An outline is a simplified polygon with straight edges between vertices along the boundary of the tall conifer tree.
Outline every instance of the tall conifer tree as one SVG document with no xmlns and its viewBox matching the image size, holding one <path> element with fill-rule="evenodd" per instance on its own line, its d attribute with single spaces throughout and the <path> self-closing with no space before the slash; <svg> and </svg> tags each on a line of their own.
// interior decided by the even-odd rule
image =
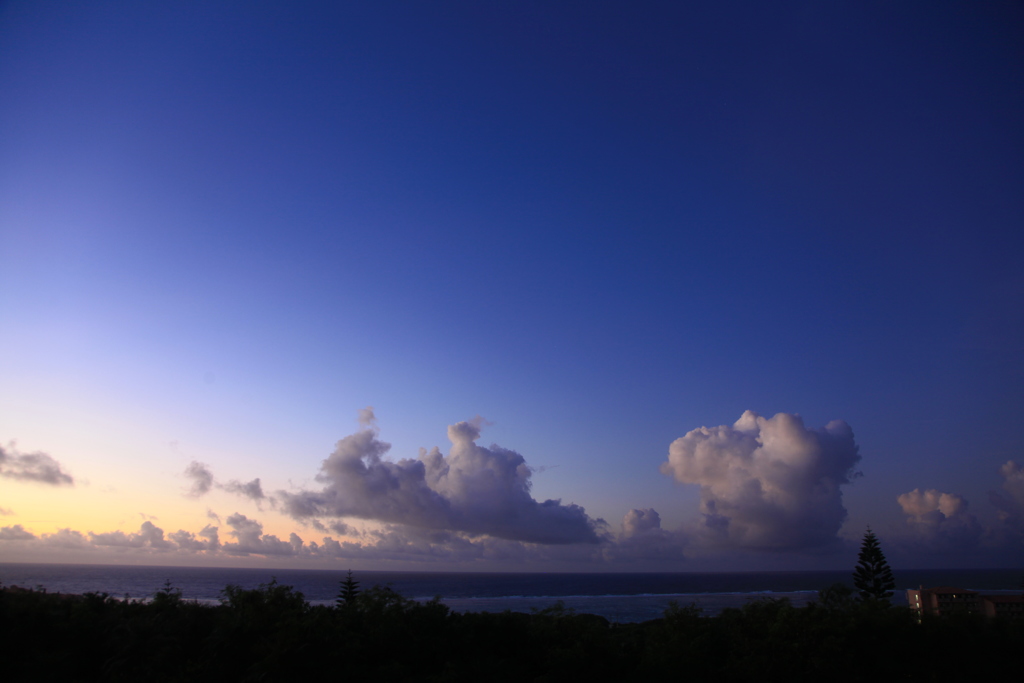
<svg viewBox="0 0 1024 683">
<path fill-rule="evenodd" d="M 863 539 L 857 565 L 853 574 L 854 585 L 860 592 L 861 601 L 877 601 L 887 604 L 892 596 L 895 583 L 891 570 L 879 546 L 877 538 L 869 526 Z"/>
<path fill-rule="evenodd" d="M 336 606 L 340 608 L 354 608 L 356 599 L 359 593 L 359 582 L 355 581 L 351 570 L 349 570 L 347 576 L 341 583 L 341 587 L 338 595 L 336 599 Z"/>
</svg>

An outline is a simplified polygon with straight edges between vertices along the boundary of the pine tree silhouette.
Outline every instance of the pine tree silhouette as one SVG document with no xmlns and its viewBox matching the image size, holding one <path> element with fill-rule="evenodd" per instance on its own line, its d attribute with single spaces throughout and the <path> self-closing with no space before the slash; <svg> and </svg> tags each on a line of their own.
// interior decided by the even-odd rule
<svg viewBox="0 0 1024 683">
<path fill-rule="evenodd" d="M 341 589 L 336 599 L 336 603 L 337 607 L 354 607 L 356 598 L 359 593 L 359 583 L 353 579 L 352 571 L 349 569 L 346 579 L 341 582 Z"/>
<path fill-rule="evenodd" d="M 853 574 L 854 584 L 859 591 L 861 600 L 865 602 L 876 601 L 887 604 L 892 596 L 895 583 L 891 570 L 879 546 L 877 538 L 869 526 L 863 539 L 857 565 Z"/>
</svg>

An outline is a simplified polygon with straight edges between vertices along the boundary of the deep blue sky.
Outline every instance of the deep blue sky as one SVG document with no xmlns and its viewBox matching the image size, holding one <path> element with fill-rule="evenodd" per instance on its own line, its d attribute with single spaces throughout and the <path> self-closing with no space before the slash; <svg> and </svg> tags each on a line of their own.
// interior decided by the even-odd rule
<svg viewBox="0 0 1024 683">
<path fill-rule="evenodd" d="M 391 460 L 417 457 L 418 447 L 450 449 L 444 427 L 479 415 L 491 422 L 478 443 L 516 450 L 534 468 L 532 497 L 578 504 L 615 531 L 629 509 L 657 509 L 663 530 L 679 530 L 684 555 L 722 567 L 846 565 L 848 550 L 825 551 L 825 541 L 763 555 L 717 555 L 699 542 L 701 487 L 659 473 L 674 440 L 701 426 L 731 425 L 746 411 L 799 414 L 811 430 L 841 418 L 852 428 L 861 457 L 841 499 L 850 516 L 833 538 L 856 542 L 869 522 L 904 560 L 963 566 L 969 553 L 1011 565 L 1024 555 L 1021 498 L 999 467 L 1024 461 L 1024 124 L 1024 10 L 1015 2 L 697 3 L 399 2 L 348 3 L 8 2 L 0 6 L 0 402 L 0 442 L 18 441 L 11 453 L 45 452 L 77 478 L 71 489 L 9 477 L 0 481 L 0 507 L 40 541 L 58 529 L 133 532 L 140 513 L 160 517 L 161 528 L 199 531 L 208 506 L 222 517 L 240 511 L 282 536 L 320 537 L 270 503 L 180 501 L 183 469 L 195 459 L 221 480 L 261 478 L 266 491 L 309 489 L 335 441 L 357 430 L 355 411 L 372 404 Z M 970 510 L 909 525 L 896 497 L 915 489 L 962 495 Z M 83 520 L 39 513 L 72 494 L 91 512 Z M 161 481 L 176 512 L 138 509 Z M 1000 521 L 988 496 L 995 489 L 1018 506 Z"/>
</svg>

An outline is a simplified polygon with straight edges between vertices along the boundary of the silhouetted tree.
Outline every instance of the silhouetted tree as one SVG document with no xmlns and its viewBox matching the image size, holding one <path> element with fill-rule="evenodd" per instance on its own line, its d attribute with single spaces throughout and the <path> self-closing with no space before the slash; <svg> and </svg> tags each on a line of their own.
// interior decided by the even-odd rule
<svg viewBox="0 0 1024 683">
<path fill-rule="evenodd" d="M 887 604 L 893 593 L 895 582 L 890 568 L 879 546 L 877 538 L 869 526 L 863 539 L 857 565 L 853 574 L 854 584 L 859 591 L 861 600 L 866 602 L 871 601 L 877 601 Z"/>
<path fill-rule="evenodd" d="M 360 592 L 359 589 L 359 583 L 353 579 L 352 571 L 349 570 L 346 578 L 341 583 L 341 589 L 337 597 L 336 602 L 337 607 L 354 607 L 356 598 Z"/>
<path fill-rule="evenodd" d="M 817 600 L 812 603 L 818 607 L 831 612 L 847 612 L 854 607 L 854 601 L 852 596 L 853 592 L 846 584 L 840 582 L 832 585 L 818 592 Z"/>
</svg>

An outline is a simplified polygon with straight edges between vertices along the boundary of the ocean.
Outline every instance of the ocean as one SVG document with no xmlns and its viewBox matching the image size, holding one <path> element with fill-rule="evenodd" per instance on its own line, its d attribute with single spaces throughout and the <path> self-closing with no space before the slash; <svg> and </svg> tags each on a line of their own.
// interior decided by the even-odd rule
<svg viewBox="0 0 1024 683">
<path fill-rule="evenodd" d="M 742 607 L 747 601 L 765 598 L 787 598 L 798 607 L 816 598 L 817 591 L 840 581 L 852 586 L 850 571 L 751 572 L 733 573 L 482 573 L 359 571 L 352 574 L 363 589 L 376 585 L 387 585 L 405 597 L 425 601 L 437 596 L 454 611 L 525 612 L 547 608 L 562 600 L 566 609 L 603 616 L 615 623 L 640 622 L 660 617 L 672 601 L 685 605 L 693 603 L 710 617 L 729 607 Z M 51 592 L 78 594 L 101 591 L 118 598 L 149 598 L 168 581 L 187 599 L 216 604 L 225 585 L 231 584 L 252 589 L 275 578 L 279 583 L 295 587 L 311 604 L 333 604 L 346 571 L 277 569 L 173 567 L 0 563 L 0 582 L 3 586 L 42 587 Z M 897 583 L 894 604 L 905 604 L 905 589 L 946 585 L 988 592 L 1020 593 L 1021 571 L 1012 569 L 954 570 L 894 570 Z"/>
</svg>

